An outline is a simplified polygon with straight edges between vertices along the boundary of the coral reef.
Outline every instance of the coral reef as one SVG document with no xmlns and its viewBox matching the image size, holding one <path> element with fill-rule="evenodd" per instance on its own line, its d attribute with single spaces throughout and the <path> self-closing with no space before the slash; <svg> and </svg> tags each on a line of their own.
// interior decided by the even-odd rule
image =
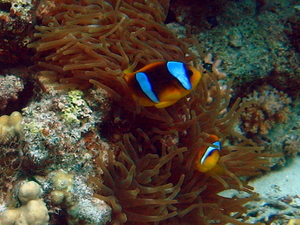
<svg viewBox="0 0 300 225">
<path fill-rule="evenodd" d="M 20 155 L 20 148 L 22 148 L 21 142 L 23 129 L 22 120 L 23 118 L 20 112 L 15 111 L 10 115 L 2 115 L 0 118 L 0 191 L 3 198 L 10 194 L 5 193 L 10 190 L 17 178 L 18 170 L 22 162 Z M 4 200 L 0 199 L 0 203 Z"/>
<path fill-rule="evenodd" d="M 191 29 L 188 25 L 185 29 L 176 24 L 181 35 L 179 40 L 171 30 L 175 25 L 164 25 L 169 1 L 160 0 L 119 0 L 45 1 L 40 2 L 37 12 L 40 20 L 30 47 L 37 51 L 32 60 L 36 64 L 29 69 L 40 72 L 38 81 L 32 73 L 26 79 L 41 87 L 44 92 L 33 92 L 33 98 L 29 97 L 22 114 L 24 127 L 19 139 L 4 143 L 0 147 L 0 173 L 1 203 L 0 212 L 4 218 L 9 210 L 2 212 L 9 206 L 18 210 L 29 205 L 23 201 L 22 206 L 16 202 L 14 190 L 25 179 L 37 181 L 43 187 L 43 195 L 48 208 L 50 224 L 193 224 L 233 224 L 242 225 L 254 222 L 261 222 L 264 215 L 272 217 L 268 212 L 260 216 L 256 207 L 249 203 L 250 211 L 247 219 L 247 202 L 251 202 L 257 198 L 247 179 L 257 176 L 270 169 L 270 160 L 275 156 L 268 153 L 249 138 L 251 130 L 244 122 L 244 136 L 235 128 L 240 116 L 245 119 L 251 107 L 259 107 L 268 117 L 258 117 L 260 123 L 267 118 L 265 127 L 270 136 L 276 126 L 288 126 L 285 122 L 287 112 L 294 112 L 290 105 L 291 99 L 276 86 L 250 86 L 251 100 L 231 99 L 231 94 L 235 97 L 237 90 L 232 88 L 232 83 L 225 80 L 230 76 L 243 76 L 242 82 L 265 76 L 271 69 L 271 61 L 280 55 L 281 63 L 286 56 L 292 56 L 290 62 L 284 61 L 284 66 L 278 70 L 277 82 L 285 76 L 281 74 L 292 72 L 297 55 L 290 55 L 290 45 L 281 45 L 275 37 L 264 43 L 265 32 L 252 34 L 259 28 L 256 22 L 266 24 L 262 19 L 263 15 L 270 15 L 270 8 L 261 6 L 255 9 L 253 2 L 236 1 L 227 3 L 222 7 L 195 17 L 205 21 L 202 30 L 210 30 L 197 36 L 204 41 L 199 44 L 190 35 Z M 204 74 L 196 90 L 173 105 L 164 109 L 140 106 L 133 100 L 130 90 L 123 78 L 123 71 L 138 69 L 152 62 L 176 60 L 195 66 Z M 217 136 L 222 144 L 219 163 L 209 172 L 200 172 L 194 169 L 193 163 L 199 149 L 210 145 L 204 140 L 211 135 Z M 9 93 L 5 107 L 11 105 L 10 100 L 19 95 L 18 85 Z M 227 76 L 218 70 L 221 57 L 225 59 L 225 68 L 233 73 Z M 230 189 L 237 190 L 245 195 L 220 196 L 220 192 Z M 286 143 L 287 150 L 297 148 L 296 130 L 289 138 L 296 143 Z M 205 53 L 216 49 L 222 50 L 214 62 L 211 54 L 204 58 Z M 235 20 L 243 9 L 246 13 L 244 19 Z M 255 76 L 244 78 L 244 74 L 252 70 Z M 263 126 L 257 126 L 261 136 L 265 136 Z M 225 33 L 222 38 L 216 29 L 221 27 Z M 270 55 L 266 46 L 276 46 Z M 253 45 L 264 47 L 252 52 Z M 254 64 L 251 59 L 262 60 L 260 64 Z M 246 59 L 232 61 L 239 58 L 241 53 Z M 197 45 L 198 52 L 189 49 Z M 272 98 L 270 104 L 267 99 L 270 92 Z M 279 28 L 271 33 L 276 37 Z M 276 28 L 283 24 L 271 23 Z M 288 78 L 284 90 L 288 89 Z M 280 3 L 280 9 L 286 8 Z M 235 12 L 236 6 L 242 6 Z M 198 59 L 198 53 L 204 60 Z M 211 6 L 218 2 L 211 1 Z M 4 91 L 9 84 L 5 83 Z M 231 23 L 239 26 L 231 27 Z"/>
<path fill-rule="evenodd" d="M 200 2 L 196 2 L 191 0 L 182 1 L 184 0 L 174 0 L 170 2 L 170 11 L 166 21 L 171 22 L 178 22 L 182 24 L 188 24 L 192 26 L 196 27 L 201 30 L 212 29 L 218 25 L 217 16 L 223 11 L 223 7 L 226 1 L 222 0 L 214 1 L 216 0 L 205 0 Z"/>
<path fill-rule="evenodd" d="M 300 138 L 299 135 L 295 134 L 289 134 L 288 137 L 284 136 L 284 142 L 283 140 L 284 145 L 283 147 L 284 153 L 285 153 L 290 156 L 295 156 L 299 153 L 300 149 L 299 151 Z"/>
<path fill-rule="evenodd" d="M 68 174 L 64 171 L 60 170 L 52 173 L 50 175 L 53 185 L 50 189 L 52 190 L 50 194 L 51 203 L 57 207 L 61 207 L 62 209 L 66 210 L 69 215 L 68 217 L 68 224 L 77 224 L 81 221 L 85 221 L 89 224 L 106 224 L 111 218 L 111 210 L 109 206 L 103 201 L 98 199 L 91 196 L 92 192 L 81 179 L 74 179 L 74 176 L 72 174 Z M 56 224 L 59 222 L 61 224 L 60 218 L 56 221 L 52 218 L 51 223 Z"/>
<path fill-rule="evenodd" d="M 92 172 L 92 166 L 91 155 L 87 149 L 85 140 L 81 138 L 96 128 L 97 124 L 103 120 L 110 107 L 106 92 L 99 89 L 97 92 L 91 90 L 84 93 L 80 91 L 71 91 L 69 92 L 54 90 L 52 85 L 47 85 L 44 81 L 44 87 L 48 90 L 39 101 L 31 101 L 23 111 L 22 133 L 20 133 L 19 138 L 14 138 L 10 141 L 2 144 L 0 147 L 1 203 L 12 202 L 12 190 L 16 182 L 25 177 L 31 179 L 38 180 L 40 184 L 43 184 L 44 194 L 48 200 L 47 205 L 49 208 L 51 224 L 61 224 L 57 221 L 68 221 L 67 224 L 77 224 L 81 221 L 89 221 L 94 224 L 105 224 L 110 218 L 110 211 L 109 206 L 99 199 L 92 197 L 92 191 L 86 184 L 85 177 Z M 52 178 L 53 174 L 50 171 L 64 169 L 72 174 L 76 173 L 76 179 L 70 178 L 74 186 L 70 187 L 66 190 L 62 189 L 62 185 L 56 185 Z M 58 195 L 64 192 L 62 202 L 57 201 Z M 49 198 L 53 192 L 57 192 L 54 199 Z M 96 142 L 101 143 L 97 134 L 95 140 Z M 68 183 L 63 177 L 61 183 Z M 87 96 L 92 96 L 86 101 Z M 91 110 L 89 103 L 93 107 Z M 89 145 L 93 145 L 90 140 Z M 57 213 L 63 210 L 62 213 Z"/>
<path fill-rule="evenodd" d="M 253 136 L 253 140 L 261 146 L 265 146 L 265 152 L 276 153 L 281 153 L 282 157 L 278 160 L 273 161 L 273 165 L 278 167 L 284 165 L 289 166 L 288 161 L 299 153 L 299 138 L 298 140 L 299 132 L 299 115 L 292 113 L 289 117 L 287 122 L 275 125 L 266 135 L 262 135 L 258 134 Z M 291 108 L 292 111 L 296 112 L 295 108 Z"/>
<path fill-rule="evenodd" d="M 287 159 L 296 155 L 299 151 L 297 143 L 299 128 L 298 118 L 299 106 L 298 100 L 295 100 L 286 93 L 266 83 L 262 84 L 253 84 L 252 91 L 248 94 L 249 89 L 245 88 L 243 92 L 239 93 L 240 96 L 247 96 L 242 99 L 251 104 L 241 113 L 240 123 L 239 127 L 245 135 L 255 141 L 260 146 L 264 146 L 266 152 L 279 154 L 283 154 L 281 158 L 272 159 L 272 164 L 276 166 L 285 164 Z"/>
<path fill-rule="evenodd" d="M 287 122 L 289 114 L 291 110 L 291 104 L 292 100 L 287 94 L 276 89 L 269 85 L 264 85 L 257 88 L 243 100 L 246 101 L 252 102 L 251 106 L 246 107 L 244 112 L 241 114 L 242 128 L 247 135 L 252 134 L 259 134 L 264 135 L 268 133 L 274 126 L 276 124 Z"/>
<path fill-rule="evenodd" d="M 75 224 L 83 223 L 92 224 L 105 224 L 110 218 L 110 210 L 106 203 L 96 198 L 92 197 L 92 191 L 86 184 L 86 177 L 93 172 L 91 150 L 86 145 L 91 145 L 95 142 L 101 143 L 97 134 L 95 134 L 94 140 L 87 141 L 83 138 L 96 130 L 98 123 L 102 122 L 110 108 L 107 98 L 107 94 L 104 90 L 96 92 L 92 90 L 84 92 L 77 90 L 67 92 L 63 90 L 54 90 L 52 85 L 45 85 L 48 92 L 43 94 L 43 98 L 39 102 L 33 101 L 24 109 L 24 119 L 23 140 L 25 144 L 22 149 L 24 155 L 21 167 L 29 176 L 33 176 L 41 183 L 49 200 L 50 220 L 50 224 L 64 224 L 62 223 Z"/>
<path fill-rule="evenodd" d="M 189 21 L 192 27 L 204 53 L 212 53 L 218 58 L 223 59 L 223 68 L 225 72 L 236 79 L 234 86 L 237 87 L 246 83 L 250 83 L 258 79 L 264 78 L 268 77 L 270 82 L 274 77 L 270 72 L 275 72 L 282 79 L 288 79 L 293 80 L 288 83 L 277 82 L 278 86 L 290 87 L 294 81 L 299 85 L 298 77 L 299 71 L 299 51 L 297 51 L 299 31 L 299 12 L 296 8 L 297 1 L 282 0 L 266 1 L 249 0 L 239 1 L 210 1 L 202 7 L 193 7 L 193 1 L 184 1 L 176 0 L 171 8 L 175 14 L 176 22 Z M 200 1 L 204 3 L 207 1 Z"/>
<path fill-rule="evenodd" d="M 79 167 L 75 170 L 80 170 L 80 166 L 77 163 L 81 164 L 85 159 L 85 153 L 88 153 L 85 148 L 85 143 L 82 139 L 82 134 L 86 134 L 90 130 L 95 128 L 97 123 L 101 122 L 107 111 L 97 111 L 91 109 L 84 99 L 83 93 L 79 91 L 71 91 L 67 93 L 61 91 L 49 90 L 49 92 L 44 94 L 44 98 L 37 102 L 33 102 L 23 110 L 24 118 L 24 134 L 23 141 L 27 143 L 23 149 L 24 154 L 26 154 L 26 161 L 30 164 L 32 164 L 39 168 L 45 169 L 44 163 L 54 160 L 58 160 L 58 162 L 66 161 L 63 169 Z M 98 102 L 98 107 L 101 107 L 102 102 Z"/>
<path fill-rule="evenodd" d="M 48 210 L 47 209 L 44 202 L 40 199 L 41 193 L 41 187 L 37 183 L 33 181 L 28 181 L 30 182 L 23 183 L 19 188 L 18 194 L 18 198 L 21 203 L 21 207 L 14 209 L 6 209 L 0 217 L 0 224 L 3 225 L 22 224 L 43 225 L 47 225 L 49 220 Z"/>
<path fill-rule="evenodd" d="M 64 201 L 66 201 L 66 205 L 70 205 L 71 200 L 72 201 L 70 197 L 70 191 L 74 181 L 73 180 L 73 176 L 70 174 L 65 173 L 67 172 L 62 171 L 58 171 L 52 176 L 54 190 L 51 193 L 51 201 L 55 204 L 60 204 Z"/>
<path fill-rule="evenodd" d="M 43 17 L 43 26 L 37 26 L 36 41 L 29 46 L 37 49 L 36 59 L 40 60 L 39 65 L 47 69 L 41 72 L 41 76 L 60 81 L 62 88 L 87 88 L 92 83 L 108 92 L 114 101 L 110 115 L 100 127 L 101 134 L 109 139 L 108 161 L 103 160 L 103 146 L 95 144 L 95 134 L 88 132 L 85 141 L 93 141 L 88 146 L 88 150 L 92 153 L 97 173 L 90 175 L 89 183 L 94 183 L 95 197 L 108 203 L 112 208 L 112 223 L 121 223 L 133 224 L 143 220 L 146 225 L 156 222 L 165 223 L 194 223 L 209 224 L 215 220 L 225 223 L 238 221 L 227 215 L 234 212 L 236 219 L 245 210 L 241 205 L 256 196 L 243 199 L 231 199 L 221 198 L 217 193 L 230 187 L 252 193 L 250 188 L 236 177 L 241 175 L 250 176 L 260 174 L 261 170 L 268 170 L 268 154 L 261 153 L 262 149 L 250 140 L 233 131 L 233 125 L 247 104 L 238 107 L 240 100 L 227 110 L 230 98 L 230 87 L 222 90 L 217 80 L 223 76 L 211 62 L 212 58 L 208 57 L 206 64 L 212 64 L 212 73 L 208 71 L 195 92 L 179 101 L 175 106 L 159 110 L 141 107 L 134 102 L 126 84 L 122 78 L 124 69 L 140 68 L 150 62 L 161 60 L 178 60 L 188 63 L 195 58 L 186 45 L 172 34 L 162 23 L 165 18 L 165 5 L 161 5 L 156 1 L 119 1 L 115 3 L 100 1 L 96 2 L 86 0 L 79 5 L 71 1 L 65 4 L 57 2 L 56 7 Z M 227 145 L 223 148 L 220 161 L 220 171 L 213 174 L 196 172 L 191 165 L 199 146 L 205 145 L 204 138 L 211 134 L 216 134 L 224 144 L 228 138 L 232 141 L 232 146 Z M 68 110 L 60 108 L 64 122 L 75 121 L 70 126 L 78 124 L 69 114 L 78 114 L 78 103 L 85 108 L 85 104 L 79 101 L 82 92 L 75 91 L 68 94 L 69 103 Z M 58 107 L 67 103 L 59 100 Z M 73 166 L 65 163 L 66 169 Z M 69 152 L 75 152 L 72 145 Z M 46 140 L 52 140 L 49 134 Z M 68 155 L 68 151 L 64 150 L 64 155 Z M 197 66 L 203 72 L 202 66 Z M 193 39 L 186 39 L 191 43 Z M 48 142 L 47 147 L 53 145 Z M 62 124 L 56 127 L 66 126 Z M 159 14 L 153 12 L 158 10 Z"/>
<path fill-rule="evenodd" d="M 33 12 L 35 12 L 35 8 L 34 1 L 18 0 L 1 0 L 0 3 L 0 50 L 1 48 L 0 57 L 0 62 L 1 68 L 22 63 L 29 63 L 29 59 L 28 57 L 30 50 L 25 46 L 30 42 L 30 38 L 32 34 L 31 32 L 35 22 L 35 16 Z"/>
<path fill-rule="evenodd" d="M 275 223 L 279 220 L 281 222 L 277 224 L 282 224 L 283 221 L 287 223 L 288 218 L 296 216 L 300 214 L 299 211 L 299 204 L 300 203 L 292 205 L 294 204 L 290 202 L 283 202 L 289 200 L 287 199 L 280 199 L 282 200 L 274 199 L 269 200 L 271 199 L 260 198 L 260 200 L 247 203 L 246 206 L 248 209 L 247 216 L 250 216 L 247 220 L 248 223 L 252 224 L 259 221 L 260 222 L 271 222 Z M 290 197 L 290 201 L 294 198 Z M 281 219 L 283 218 L 284 220 Z"/>
<path fill-rule="evenodd" d="M 20 91 L 21 93 L 24 89 L 24 81 L 20 78 L 13 75 L 9 75 L 9 74 L 5 76 L 0 76 L 0 111 L 4 111 L 7 107 L 9 104 L 13 104 L 16 103 L 16 102 L 19 97 Z"/>
<path fill-rule="evenodd" d="M 277 193 L 276 196 L 268 194 L 266 196 L 265 193 L 261 193 L 260 197 L 256 199 L 245 204 L 247 211 L 242 217 L 250 224 L 254 224 L 258 223 L 263 224 L 287 224 L 288 220 L 292 218 L 298 218 L 300 214 L 299 209 L 299 196 L 283 195 L 287 193 L 281 193 L 280 187 L 275 184 L 268 185 L 269 192 Z M 246 197 L 245 193 L 240 192 L 236 190 L 228 190 L 221 193 L 222 196 L 231 197 L 236 196 L 234 197 L 241 198 Z M 260 185 L 265 185 L 262 181 Z M 255 181 L 252 181 L 251 184 L 255 183 Z"/>
</svg>

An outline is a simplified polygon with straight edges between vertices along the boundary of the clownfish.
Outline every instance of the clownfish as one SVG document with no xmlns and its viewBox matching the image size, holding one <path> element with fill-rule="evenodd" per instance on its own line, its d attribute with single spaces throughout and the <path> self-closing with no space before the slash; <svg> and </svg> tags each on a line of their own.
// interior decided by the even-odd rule
<svg viewBox="0 0 300 225">
<path fill-rule="evenodd" d="M 211 135 L 203 140 L 206 141 L 204 142 L 212 144 L 209 146 L 201 146 L 198 151 L 199 151 L 194 160 L 194 168 L 199 171 L 202 172 L 207 172 L 211 170 L 216 167 L 218 162 L 220 158 L 221 144 L 217 136 L 215 135 Z"/>
<path fill-rule="evenodd" d="M 194 67 L 190 65 L 180 62 L 172 61 L 167 62 L 155 62 L 148 65 L 135 72 L 131 73 L 125 73 L 124 77 L 131 91 L 134 98 L 140 105 L 145 106 L 154 106 L 158 108 L 164 108 L 169 106 L 177 102 L 178 100 L 187 95 L 195 89 L 199 82 L 202 76 L 201 72 Z"/>
<path fill-rule="evenodd" d="M 221 147 L 221 143 L 216 135 L 211 135 L 204 139 L 206 143 L 210 144 L 209 146 L 205 145 L 197 149 L 198 153 L 194 159 L 193 164 L 194 169 L 200 172 L 205 173 L 209 175 L 220 182 L 225 188 L 229 188 L 229 184 L 221 176 L 226 175 L 230 177 L 235 180 L 241 189 L 242 189 L 243 185 L 239 178 L 237 177 L 224 166 L 219 164 L 220 155 Z"/>
</svg>

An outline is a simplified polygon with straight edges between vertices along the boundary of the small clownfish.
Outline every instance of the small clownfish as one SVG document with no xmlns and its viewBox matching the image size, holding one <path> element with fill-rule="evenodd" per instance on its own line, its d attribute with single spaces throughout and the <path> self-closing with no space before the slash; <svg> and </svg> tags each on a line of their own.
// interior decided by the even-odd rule
<svg viewBox="0 0 300 225">
<path fill-rule="evenodd" d="M 220 157 L 221 144 L 218 137 L 215 135 L 211 135 L 203 140 L 208 143 L 209 143 L 213 144 L 209 146 L 202 146 L 199 148 L 199 152 L 195 158 L 194 161 L 194 168 L 199 171 L 202 172 L 207 172 L 211 170 L 216 167 Z"/>
<path fill-rule="evenodd" d="M 202 76 L 201 72 L 194 67 L 190 65 L 180 62 L 172 61 L 167 62 L 155 62 L 148 65 L 135 72 L 131 73 L 125 73 L 125 79 L 128 85 L 132 92 L 134 98 L 140 105 L 145 106 L 154 106 L 158 108 L 164 108 L 169 106 L 177 102 L 178 100 L 187 95 L 195 89 L 199 82 Z"/>
<path fill-rule="evenodd" d="M 229 184 L 220 176 L 225 175 L 226 175 L 230 177 L 235 180 L 241 189 L 243 188 L 243 185 L 239 178 L 237 177 L 231 172 L 223 165 L 218 164 L 220 158 L 221 144 L 218 137 L 215 135 L 211 135 L 204 139 L 205 142 L 210 144 L 209 146 L 205 145 L 198 148 L 198 153 L 195 158 L 193 162 L 193 165 L 194 169 L 200 172 L 205 173 L 209 175 L 220 182 L 225 188 L 229 188 Z"/>
</svg>

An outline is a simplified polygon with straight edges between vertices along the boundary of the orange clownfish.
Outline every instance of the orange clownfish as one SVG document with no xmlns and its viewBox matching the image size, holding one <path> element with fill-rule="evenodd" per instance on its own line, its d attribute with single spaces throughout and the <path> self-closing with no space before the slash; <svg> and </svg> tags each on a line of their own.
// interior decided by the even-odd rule
<svg viewBox="0 0 300 225">
<path fill-rule="evenodd" d="M 221 143 L 216 135 L 210 135 L 210 136 L 204 139 L 204 141 L 211 144 L 210 146 L 202 146 L 199 148 L 199 152 L 195 158 L 194 161 L 194 168 L 199 171 L 202 172 L 207 172 L 211 170 L 216 167 L 218 162 L 220 158 Z"/>
<path fill-rule="evenodd" d="M 128 85 L 132 92 L 134 98 L 140 105 L 145 106 L 154 106 L 158 108 L 164 108 L 169 106 L 177 102 L 178 100 L 187 95 L 196 88 L 202 76 L 201 72 L 194 67 L 190 65 L 180 62 L 172 61 L 167 62 L 155 62 L 148 65 L 135 72 L 125 74 L 125 79 Z"/>
</svg>

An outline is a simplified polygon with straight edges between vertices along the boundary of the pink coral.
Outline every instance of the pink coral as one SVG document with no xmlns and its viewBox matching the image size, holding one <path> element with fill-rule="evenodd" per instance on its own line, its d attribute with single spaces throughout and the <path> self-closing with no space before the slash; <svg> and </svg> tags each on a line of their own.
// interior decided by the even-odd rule
<svg viewBox="0 0 300 225">
<path fill-rule="evenodd" d="M 19 97 L 19 93 L 24 90 L 24 83 L 22 79 L 13 75 L 9 75 L 5 76 L 0 76 L 0 111 L 5 110 L 9 103 L 15 102 Z"/>
<path fill-rule="evenodd" d="M 290 104 L 292 100 L 285 92 L 279 91 L 275 88 L 269 85 L 264 85 L 255 90 L 244 99 L 244 101 L 248 101 L 250 104 L 244 111 L 241 116 L 242 126 L 243 131 L 247 133 L 260 134 L 267 134 L 270 129 L 277 123 L 286 122 L 288 118 L 288 114 L 290 111 Z"/>
</svg>

